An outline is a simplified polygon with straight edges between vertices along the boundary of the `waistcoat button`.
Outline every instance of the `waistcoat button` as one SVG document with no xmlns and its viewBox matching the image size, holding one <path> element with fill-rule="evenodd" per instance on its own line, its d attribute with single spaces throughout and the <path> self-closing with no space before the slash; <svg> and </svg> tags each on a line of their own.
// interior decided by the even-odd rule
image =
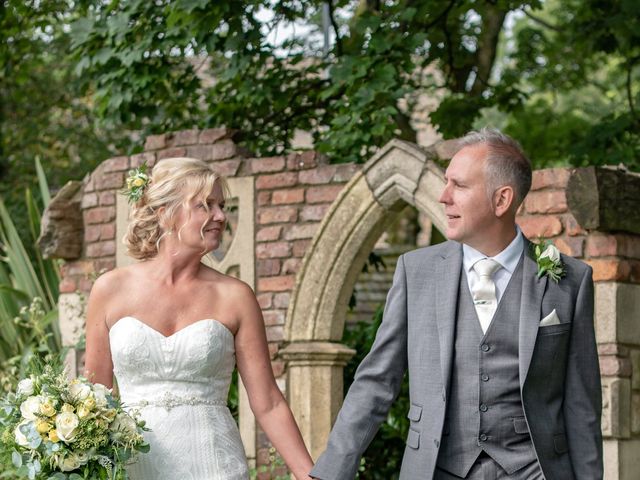
<svg viewBox="0 0 640 480">
<path fill-rule="evenodd" d="M 480 405 L 480 409 L 482 412 L 486 412 L 488 409 L 487 405 L 483 404 Z"/>
<path fill-rule="evenodd" d="M 487 352 L 490 350 L 490 346 L 487 344 L 482 344 L 481 349 L 482 351 Z"/>
</svg>

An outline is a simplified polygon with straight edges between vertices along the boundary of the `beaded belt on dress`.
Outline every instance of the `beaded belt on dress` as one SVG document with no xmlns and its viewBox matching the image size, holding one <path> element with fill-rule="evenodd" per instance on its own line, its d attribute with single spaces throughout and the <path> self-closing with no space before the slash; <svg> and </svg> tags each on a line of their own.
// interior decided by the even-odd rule
<svg viewBox="0 0 640 480">
<path fill-rule="evenodd" d="M 223 400 L 207 399 L 194 396 L 189 397 L 176 395 L 170 392 L 166 392 L 157 398 L 152 400 L 142 400 L 135 402 L 127 402 L 126 406 L 143 408 L 148 406 L 161 407 L 168 409 L 180 406 L 192 405 L 224 406 L 228 404 Z"/>
</svg>

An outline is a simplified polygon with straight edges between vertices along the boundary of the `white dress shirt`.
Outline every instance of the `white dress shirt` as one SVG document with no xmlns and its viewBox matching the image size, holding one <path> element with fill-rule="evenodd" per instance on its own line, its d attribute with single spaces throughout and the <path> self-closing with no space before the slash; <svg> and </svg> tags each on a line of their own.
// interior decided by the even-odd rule
<svg viewBox="0 0 640 480">
<path fill-rule="evenodd" d="M 466 274 L 470 293 L 479 280 L 478 273 L 472 268 L 476 262 L 484 258 L 490 258 L 498 262 L 501 266 L 492 277 L 496 286 L 496 297 L 498 304 L 519 262 L 521 256 L 524 250 L 524 238 L 519 227 L 516 225 L 516 236 L 508 246 L 496 256 L 489 257 L 469 246 L 463 243 L 463 265 Z"/>
</svg>

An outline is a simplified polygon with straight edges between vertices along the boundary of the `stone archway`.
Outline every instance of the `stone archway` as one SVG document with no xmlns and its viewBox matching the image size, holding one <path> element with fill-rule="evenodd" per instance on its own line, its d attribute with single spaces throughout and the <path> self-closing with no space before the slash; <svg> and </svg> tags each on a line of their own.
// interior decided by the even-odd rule
<svg viewBox="0 0 640 480">
<path fill-rule="evenodd" d="M 279 355 L 288 362 L 288 392 L 291 405 L 306 442 L 315 459 L 324 449 L 329 432 L 343 399 L 342 378 L 343 367 L 354 352 L 339 342 L 343 332 L 348 300 L 358 275 L 369 253 L 389 220 L 408 203 L 428 215 L 437 228 L 443 229 L 445 222 L 444 212 L 438 202 L 438 196 L 444 185 L 443 169 L 434 162 L 435 152 L 423 150 L 416 145 L 394 139 L 370 159 L 342 190 L 325 217 L 303 261 L 288 310 L 285 337 L 289 344 Z M 452 143 L 444 142 L 440 148 L 450 147 Z"/>
</svg>

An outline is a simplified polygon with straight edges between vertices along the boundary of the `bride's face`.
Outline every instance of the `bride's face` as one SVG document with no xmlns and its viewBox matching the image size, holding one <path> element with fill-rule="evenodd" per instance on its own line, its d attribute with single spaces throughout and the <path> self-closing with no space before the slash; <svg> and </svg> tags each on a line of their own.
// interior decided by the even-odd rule
<svg viewBox="0 0 640 480">
<path fill-rule="evenodd" d="M 217 249 L 220 245 L 226 222 L 226 216 L 224 211 L 225 201 L 223 192 L 220 184 L 216 182 L 212 191 L 204 201 L 200 198 L 193 199 L 187 207 L 180 208 L 175 223 L 180 234 L 180 246 L 192 248 L 203 254 Z"/>
</svg>

